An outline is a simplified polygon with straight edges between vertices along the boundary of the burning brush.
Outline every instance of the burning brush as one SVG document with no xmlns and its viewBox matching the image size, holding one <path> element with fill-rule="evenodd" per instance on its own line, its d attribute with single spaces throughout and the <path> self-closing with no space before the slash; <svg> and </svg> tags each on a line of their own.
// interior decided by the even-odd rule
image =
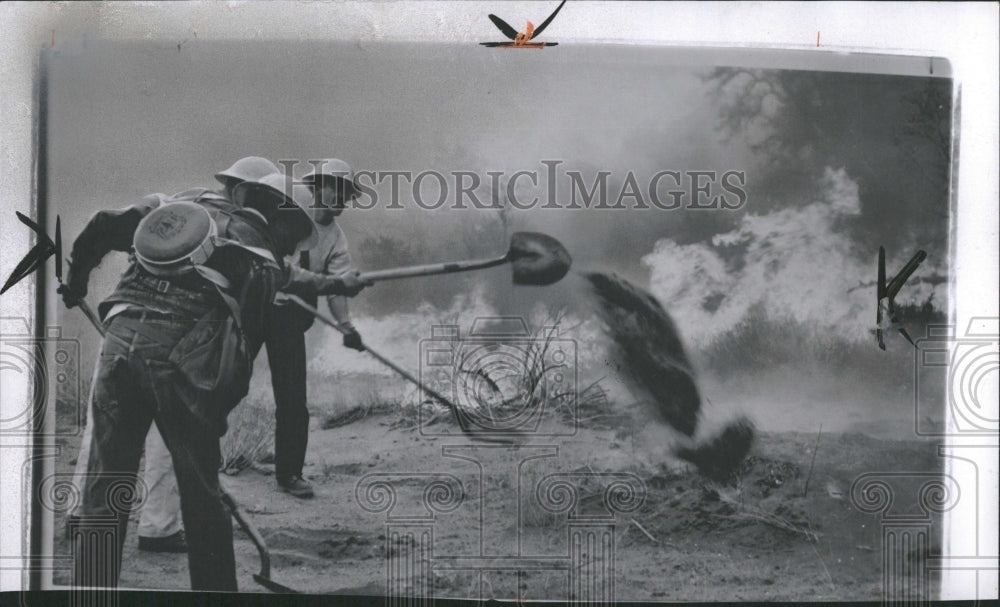
<svg viewBox="0 0 1000 607">
<path fill-rule="evenodd" d="M 673 320 L 659 302 L 649 293 L 614 275 L 587 272 L 586 277 L 596 295 L 599 313 L 607 328 L 630 384 L 649 395 L 659 419 L 687 437 L 693 437 L 696 431 L 701 405 L 701 398 L 695 378 L 694 370 L 688 358 Z M 721 433 L 693 448 L 679 447 L 674 450 L 677 456 L 694 464 L 703 475 L 724 482 L 749 453 L 754 437 L 753 423 L 745 418 L 741 418 L 726 427 Z"/>
</svg>

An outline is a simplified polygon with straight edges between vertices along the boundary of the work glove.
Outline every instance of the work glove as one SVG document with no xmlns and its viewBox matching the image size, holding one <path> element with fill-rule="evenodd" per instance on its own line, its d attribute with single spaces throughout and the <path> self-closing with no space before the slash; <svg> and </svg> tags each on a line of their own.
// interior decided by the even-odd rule
<svg viewBox="0 0 1000 607">
<path fill-rule="evenodd" d="M 340 283 L 341 287 L 339 293 L 332 294 L 341 294 L 352 297 L 358 294 L 361 290 L 367 286 L 371 286 L 372 282 L 361 278 L 360 272 L 354 270 L 341 275 L 336 278 Z"/>
<path fill-rule="evenodd" d="M 57 293 L 61 295 L 64 303 L 67 308 L 73 308 L 80 304 L 78 303 L 86 297 L 88 291 L 89 271 L 78 269 L 74 269 L 74 265 L 70 265 L 67 275 L 67 280 L 57 288 Z"/>
<path fill-rule="evenodd" d="M 349 331 L 343 334 L 343 346 L 358 351 L 364 351 L 365 348 L 362 342 L 362 339 L 359 333 L 354 326 L 346 322 L 343 327 Z"/>
</svg>

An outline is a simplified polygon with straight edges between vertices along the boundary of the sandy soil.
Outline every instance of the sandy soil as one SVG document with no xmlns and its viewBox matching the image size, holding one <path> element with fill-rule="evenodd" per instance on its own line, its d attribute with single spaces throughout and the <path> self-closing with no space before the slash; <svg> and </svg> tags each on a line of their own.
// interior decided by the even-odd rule
<svg viewBox="0 0 1000 607">
<path fill-rule="evenodd" d="M 535 446 L 557 445 L 555 456 L 527 461 L 521 465 L 520 484 L 525 488 L 554 472 L 592 473 L 629 472 L 641 479 L 647 495 L 638 510 L 614 516 L 614 594 L 620 600 L 878 600 L 882 592 L 881 537 L 877 518 L 852 507 L 849 492 L 853 479 L 877 465 L 879 470 L 936 470 L 939 464 L 931 442 L 881 440 L 859 433 L 822 433 L 812 475 L 808 475 L 817 435 L 792 432 L 761 433 L 740 474 L 729 484 L 712 484 L 684 465 L 641 463 L 628 430 L 593 427 L 579 429 L 574 437 L 530 442 L 520 449 L 490 448 L 487 468 L 515 470 Z M 497 556 L 524 555 L 568 556 L 566 515 L 541 510 L 533 491 L 516 492 L 517 477 L 486 473 L 482 484 L 476 464 L 443 455 L 444 446 L 470 444 L 462 438 L 431 438 L 398 425 L 398 417 L 380 413 L 337 428 L 322 429 L 320 416 L 313 417 L 305 476 L 316 486 L 316 499 L 302 501 L 277 491 L 272 470 L 265 464 L 222 479 L 270 545 L 273 579 L 304 592 L 382 595 L 386 590 L 388 545 L 386 512 L 369 512 L 360 507 L 355 489 L 360 479 L 370 473 L 448 472 L 461 480 L 465 499 L 452 511 L 435 515 L 432 556 L 489 554 Z M 481 583 L 470 571 L 434 570 L 435 597 L 567 599 L 566 571 L 486 572 Z M 134 520 L 127 543 L 121 585 L 136 588 L 185 589 L 189 587 L 186 556 L 137 552 Z M 266 593 L 251 577 L 261 565 L 252 542 L 234 525 L 240 590 Z M 398 514 L 419 514 L 423 481 L 396 478 Z M 602 512 L 600 481 L 581 481 L 581 514 Z M 66 554 L 62 513 L 56 515 L 55 554 Z M 70 456 L 59 459 L 59 471 L 70 471 Z M 76 446 L 70 438 L 63 453 L 76 454 Z M 66 583 L 66 574 L 56 573 L 56 583 Z M 937 553 L 940 540 L 935 538 L 930 552 Z"/>
</svg>

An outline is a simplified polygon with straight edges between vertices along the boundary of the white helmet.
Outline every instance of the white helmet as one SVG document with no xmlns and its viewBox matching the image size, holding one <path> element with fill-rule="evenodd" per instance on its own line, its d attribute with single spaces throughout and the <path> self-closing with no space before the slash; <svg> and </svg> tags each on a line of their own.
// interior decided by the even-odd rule
<svg viewBox="0 0 1000 607">
<path fill-rule="evenodd" d="M 268 159 L 255 156 L 250 156 L 239 159 L 227 169 L 216 174 L 215 178 L 225 185 L 227 179 L 234 179 L 240 181 L 255 181 L 260 179 L 271 173 L 275 173 L 279 172 L 278 167 Z"/>
<path fill-rule="evenodd" d="M 270 221 L 291 216 L 304 218 L 308 225 L 309 233 L 299 244 L 300 247 L 311 248 L 318 240 L 318 233 L 310 211 L 312 197 L 305 185 L 292 185 L 283 173 L 273 172 L 255 180 L 242 182 L 237 188 L 250 188 L 251 192 L 245 205 L 260 212 Z"/>
<path fill-rule="evenodd" d="M 330 158 L 319 161 L 311 161 L 315 169 L 302 177 L 302 182 L 310 182 L 314 183 L 319 177 L 328 177 L 344 179 L 352 187 L 353 191 L 348 193 L 349 196 L 360 194 L 360 189 L 355 181 L 354 173 L 351 167 L 345 161 L 335 158 Z"/>
</svg>

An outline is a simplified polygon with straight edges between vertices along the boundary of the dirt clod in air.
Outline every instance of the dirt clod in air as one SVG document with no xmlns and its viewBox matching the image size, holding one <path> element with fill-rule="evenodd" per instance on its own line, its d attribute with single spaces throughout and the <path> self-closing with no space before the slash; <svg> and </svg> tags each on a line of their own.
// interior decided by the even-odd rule
<svg viewBox="0 0 1000 607">
<path fill-rule="evenodd" d="M 631 384 L 648 395 L 658 419 L 688 437 L 694 436 L 701 408 L 701 399 L 694 372 L 674 322 L 664 307 L 649 293 L 617 276 L 600 273 L 586 273 L 598 303 L 598 310 L 616 350 L 615 354 Z M 724 483 L 745 459 L 754 441 L 754 426 L 748 418 L 741 417 L 698 446 L 676 448 L 676 455 L 694 464 L 702 475 Z"/>
<path fill-rule="evenodd" d="M 701 401 L 692 368 L 673 320 L 662 306 L 652 295 L 617 276 L 600 273 L 586 273 L 598 303 L 598 311 L 617 350 L 615 354 L 632 385 L 640 389 L 648 395 L 660 420 L 686 436 L 692 436 L 696 429 Z"/>
</svg>

